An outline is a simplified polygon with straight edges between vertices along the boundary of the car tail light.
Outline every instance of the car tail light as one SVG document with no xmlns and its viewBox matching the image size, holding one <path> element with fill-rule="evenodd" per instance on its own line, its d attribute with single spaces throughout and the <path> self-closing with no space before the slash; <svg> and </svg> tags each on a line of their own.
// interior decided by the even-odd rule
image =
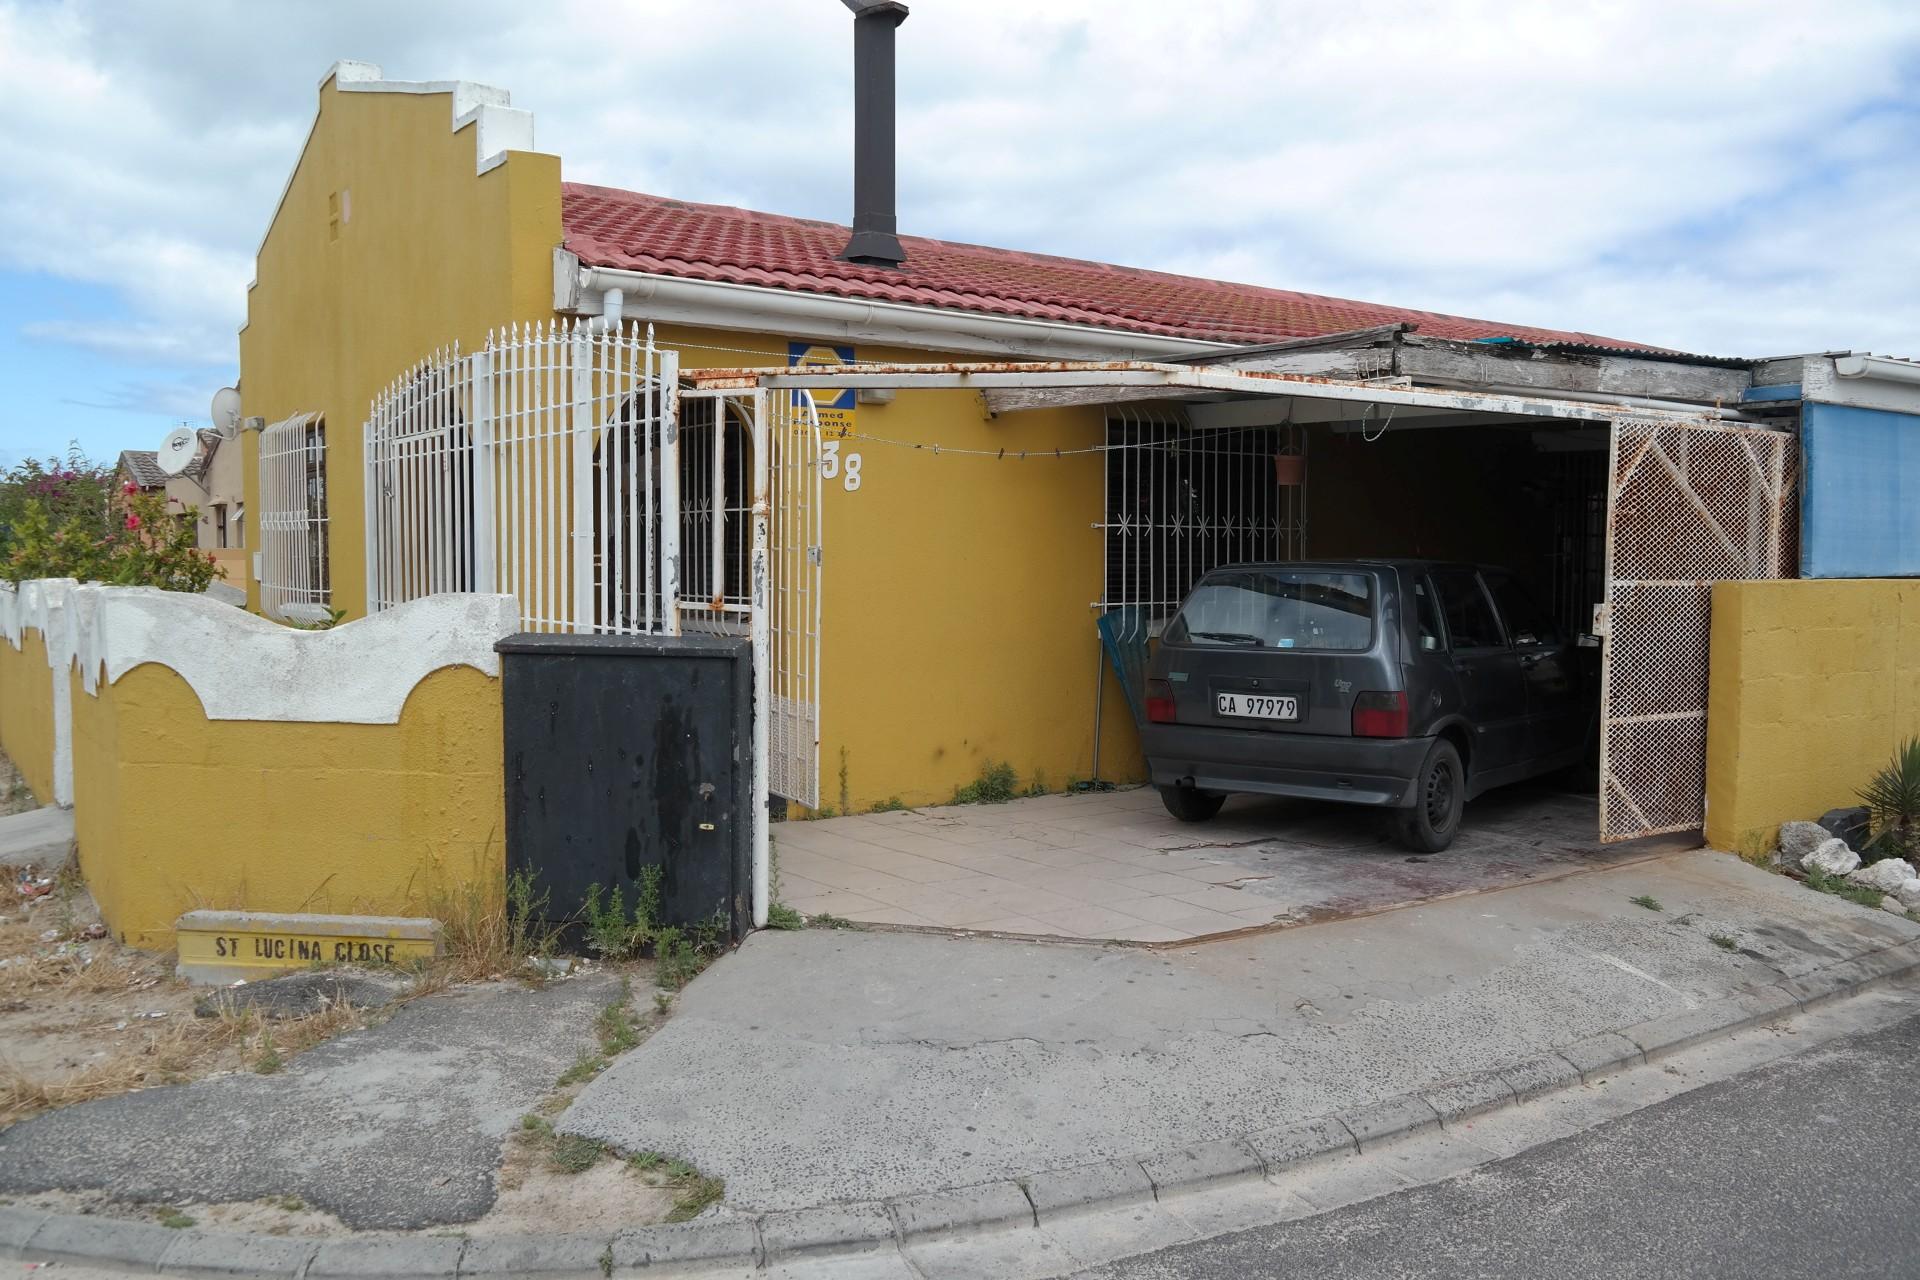
<svg viewBox="0 0 1920 1280">
<path fill-rule="evenodd" d="M 1352 708 L 1351 731 L 1354 736 L 1390 738 L 1408 737 L 1409 723 L 1408 703 L 1404 692 L 1362 692 L 1357 697 Z"/>
<path fill-rule="evenodd" d="M 1176 720 L 1175 705 L 1170 683 L 1164 680 L 1150 679 L 1146 683 L 1146 715 L 1149 722 L 1158 723 L 1171 723 Z"/>
</svg>

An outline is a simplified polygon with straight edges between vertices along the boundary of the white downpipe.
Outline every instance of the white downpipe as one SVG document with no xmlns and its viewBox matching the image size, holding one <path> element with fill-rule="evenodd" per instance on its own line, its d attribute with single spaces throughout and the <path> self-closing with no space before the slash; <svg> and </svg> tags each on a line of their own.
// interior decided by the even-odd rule
<svg viewBox="0 0 1920 1280">
<path fill-rule="evenodd" d="M 752 402 L 752 451 L 753 481 L 751 562 L 749 567 L 751 609 L 750 616 L 753 691 L 751 811 L 751 916 L 754 928 L 765 928 L 771 904 L 771 843 L 769 801 L 771 760 L 770 749 L 770 721 L 772 710 L 769 543 L 771 466 L 768 392 L 763 388 L 754 390 Z"/>
</svg>

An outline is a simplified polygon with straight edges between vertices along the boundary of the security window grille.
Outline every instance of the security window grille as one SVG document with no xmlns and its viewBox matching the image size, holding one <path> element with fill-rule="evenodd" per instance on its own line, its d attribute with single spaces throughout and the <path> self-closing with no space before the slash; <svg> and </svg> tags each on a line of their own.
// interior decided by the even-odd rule
<svg viewBox="0 0 1920 1280">
<path fill-rule="evenodd" d="M 260 578 L 263 607 L 269 615 L 292 621 L 317 621 L 327 617 L 331 598 L 325 421 L 312 414 L 300 414 L 269 426 L 262 433 L 260 457 L 262 562 Z"/>
<path fill-rule="evenodd" d="M 1151 410 L 1123 409 L 1107 417 L 1106 454 L 1105 573 L 1101 610 L 1124 610 L 1155 634 L 1203 574 L 1226 563 L 1292 561 L 1304 555 L 1304 498 L 1299 467 L 1305 444 L 1298 427 L 1276 426 L 1195 430 L 1179 411 L 1158 407 Z"/>
</svg>

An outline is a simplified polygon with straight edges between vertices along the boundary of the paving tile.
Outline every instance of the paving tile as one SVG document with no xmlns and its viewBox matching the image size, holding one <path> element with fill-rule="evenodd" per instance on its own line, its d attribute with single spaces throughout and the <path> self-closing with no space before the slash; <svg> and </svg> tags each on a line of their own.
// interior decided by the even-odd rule
<svg viewBox="0 0 1920 1280">
<path fill-rule="evenodd" d="M 1193 914 L 1176 920 L 1166 922 L 1167 927 L 1179 930 L 1191 937 L 1234 932 L 1251 927 L 1255 927 L 1253 923 L 1225 913 L 1208 911 L 1197 911 Z"/>
<path fill-rule="evenodd" d="M 1150 896 L 1124 882 L 1083 875 L 1053 875 L 1031 881 L 1034 886 L 1083 903 L 1112 906 L 1116 909 L 1125 910 L 1123 903 L 1149 900 Z"/>
<path fill-rule="evenodd" d="M 862 918 L 862 913 L 883 909 L 884 904 L 863 896 L 850 893 L 831 892 L 820 897 L 793 901 L 788 904 L 804 915 L 830 914 L 856 920 Z"/>
<path fill-rule="evenodd" d="M 942 927 L 917 913 L 894 907 L 883 905 L 878 907 L 865 910 L 857 917 L 848 917 L 861 923 L 887 925 L 900 925 L 920 927 Z"/>
<path fill-rule="evenodd" d="M 1251 904 L 1246 891 L 1210 886 L 1186 892 L 1170 891 L 1171 895 L 1200 908 L 1227 914 L 1248 909 Z"/>
<path fill-rule="evenodd" d="M 1181 896 L 1204 891 L 1194 881 L 1170 874 L 1150 873 L 1137 874 L 1121 881 L 1146 893 L 1162 896 Z"/>
<path fill-rule="evenodd" d="M 1066 911 L 1041 913 L 1039 918 L 1059 932 L 1087 938 L 1103 938 L 1109 936 L 1111 931 L 1139 928 L 1142 923 L 1139 919 L 1108 908 L 1093 906 L 1085 906 Z"/>
<path fill-rule="evenodd" d="M 1175 898 L 1155 895 L 1147 897 L 1134 898 L 1111 904 L 1112 909 L 1137 918 L 1144 923 L 1166 925 L 1203 915 L 1209 916 L 1217 913 L 1199 911 L 1190 903 Z"/>
<path fill-rule="evenodd" d="M 1005 918 L 990 920 L 967 926 L 971 930 L 986 932 L 1009 933 L 1045 936 L 1057 936 L 1057 930 L 1040 920 L 1023 916 L 1011 916 Z"/>
<path fill-rule="evenodd" d="M 883 900 L 891 900 L 890 895 L 903 887 L 912 887 L 912 882 L 879 870 L 842 864 L 838 866 L 813 868 L 808 877 L 817 880 L 832 890 L 857 893 Z"/>
<path fill-rule="evenodd" d="M 1242 866 L 1213 863 L 1200 865 L 1190 870 L 1175 870 L 1170 873 L 1186 878 L 1213 884 L 1225 884 L 1250 881 L 1265 878 L 1265 873 Z"/>
</svg>

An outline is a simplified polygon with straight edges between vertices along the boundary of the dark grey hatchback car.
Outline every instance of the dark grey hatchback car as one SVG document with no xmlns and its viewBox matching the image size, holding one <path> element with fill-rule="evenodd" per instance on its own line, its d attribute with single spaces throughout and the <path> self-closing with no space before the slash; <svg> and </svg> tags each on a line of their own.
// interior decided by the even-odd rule
<svg viewBox="0 0 1920 1280">
<path fill-rule="evenodd" d="M 1166 627 L 1148 666 L 1144 743 L 1152 780 L 1173 816 L 1196 823 L 1214 817 L 1228 794 L 1246 792 L 1330 800 L 1389 809 L 1403 843 L 1422 852 L 1443 850 L 1458 834 L 1464 802 L 1493 787 L 1578 764 L 1589 752 L 1598 710 L 1593 651 L 1563 635 L 1512 574 L 1502 569 L 1426 561 L 1370 560 L 1234 565 L 1207 573 Z"/>
</svg>

